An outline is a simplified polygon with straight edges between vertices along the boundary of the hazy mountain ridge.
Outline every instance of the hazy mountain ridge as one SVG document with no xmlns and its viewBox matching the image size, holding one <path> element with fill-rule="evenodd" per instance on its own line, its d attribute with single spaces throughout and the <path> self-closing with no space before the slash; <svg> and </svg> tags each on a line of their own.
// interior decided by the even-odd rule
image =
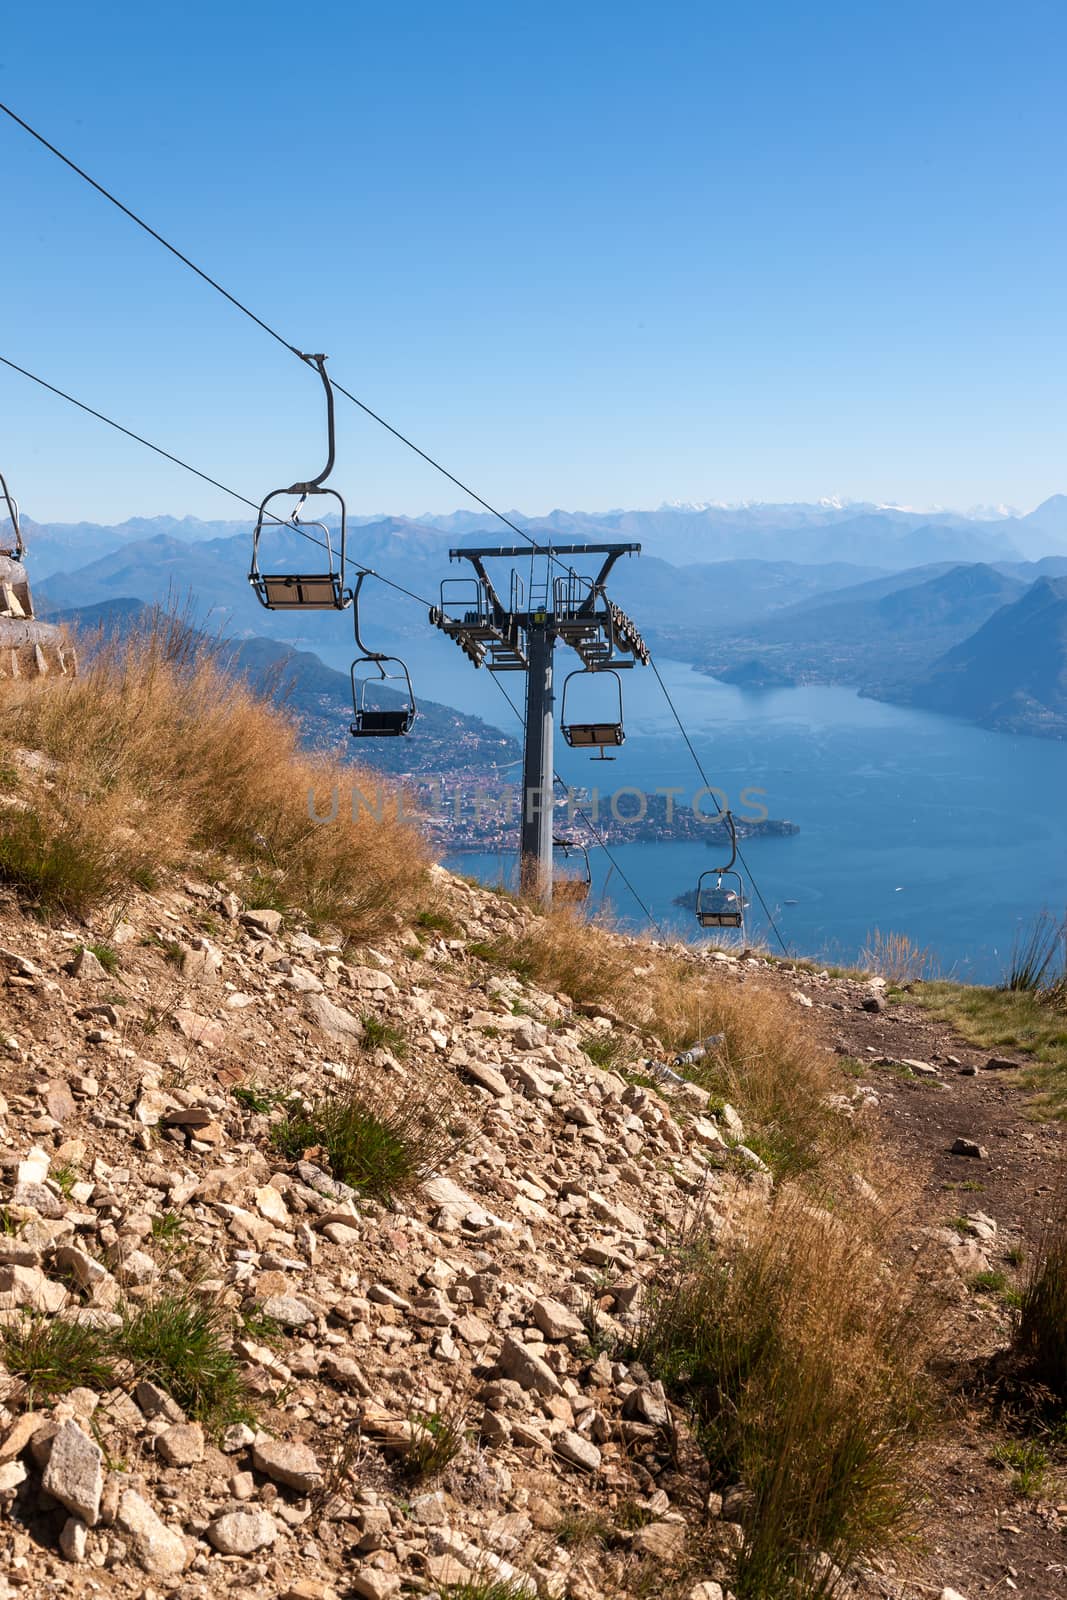
<svg viewBox="0 0 1067 1600">
<path fill-rule="evenodd" d="M 1067 495 L 1053 495 L 1026 515 L 997 518 L 946 510 L 922 511 L 870 503 L 753 503 L 739 506 L 673 505 L 650 509 L 617 509 L 599 512 L 557 510 L 534 518 L 516 510 L 507 515 L 534 537 L 575 540 L 632 539 L 645 544 L 647 552 L 678 565 L 730 559 L 790 560 L 821 564 L 842 560 L 864 566 L 900 569 L 939 560 L 1005 560 L 1067 552 Z M 190 544 L 249 537 L 253 517 L 212 520 L 162 515 L 131 518 L 118 525 L 41 523 L 24 516 L 26 535 L 33 549 L 39 580 L 64 569 L 75 570 L 122 546 L 166 535 Z M 440 555 L 450 544 L 481 538 L 509 540 L 508 532 L 494 517 L 478 509 L 409 517 L 379 513 L 350 516 L 350 529 L 380 552 L 382 539 L 400 539 L 407 548 Z"/>
<path fill-rule="evenodd" d="M 798 681 L 849 684 L 870 695 L 909 702 L 929 677 L 928 694 L 958 714 L 1059 735 L 1056 648 L 1043 667 L 1048 681 L 1032 683 L 1010 715 L 978 695 L 976 712 L 954 702 L 955 673 L 938 665 L 1038 582 L 1067 575 L 1067 555 L 1047 555 L 1034 562 L 1018 559 L 1018 548 L 1034 539 L 1067 540 L 1067 497 L 1055 496 L 1026 517 L 978 523 L 947 512 L 932 519 L 894 508 L 818 507 L 665 508 L 658 512 L 562 513 L 525 523 L 535 536 L 582 541 L 632 537 L 646 547 L 641 560 L 621 560 L 612 576 L 612 596 L 633 613 L 654 647 L 745 688 L 783 686 Z M 193 519 L 135 519 L 112 531 L 82 524 L 62 531 L 80 552 L 108 534 L 118 539 L 110 549 L 76 569 L 55 571 L 36 585 L 40 612 L 107 604 L 125 596 L 156 604 L 193 597 L 199 623 L 233 638 L 268 641 L 281 653 L 303 653 L 326 672 L 319 650 L 339 663 L 351 638 L 351 622 L 339 616 L 324 634 L 321 618 L 264 611 L 249 586 L 250 531 L 247 525 L 198 523 Z M 489 539 L 487 519 L 457 512 L 446 529 L 399 516 L 351 522 L 349 558 L 376 568 L 431 604 L 437 601 L 442 579 L 470 576 L 466 564 L 448 561 L 451 546 Z M 363 627 L 371 647 L 404 652 L 405 642 L 425 632 L 428 620 L 411 598 L 371 579 L 364 588 Z M 959 541 L 1011 551 L 996 560 L 927 559 L 935 549 Z M 752 553 L 785 538 L 774 519 L 792 519 L 792 557 L 770 560 Z M 727 545 L 743 532 L 746 554 L 735 559 L 708 559 L 708 537 Z M 295 567 L 307 567 L 309 549 L 302 539 L 282 534 Z M 833 541 L 865 554 L 862 560 L 828 559 Z M 672 564 L 663 549 L 699 550 L 704 559 Z M 900 566 L 904 552 L 920 548 L 924 560 Z M 30 562 L 33 575 L 37 526 L 29 523 Z M 1003 534 L 1030 526 L 1014 545 Z M 821 555 L 817 562 L 803 557 L 806 542 Z M 575 557 L 578 568 L 591 571 L 594 562 Z"/>
<path fill-rule="evenodd" d="M 1018 600 L 999 609 L 977 632 L 942 656 L 921 679 L 894 697 L 925 709 L 961 716 L 1000 731 L 1067 738 L 1067 577 L 1040 577 Z"/>
</svg>

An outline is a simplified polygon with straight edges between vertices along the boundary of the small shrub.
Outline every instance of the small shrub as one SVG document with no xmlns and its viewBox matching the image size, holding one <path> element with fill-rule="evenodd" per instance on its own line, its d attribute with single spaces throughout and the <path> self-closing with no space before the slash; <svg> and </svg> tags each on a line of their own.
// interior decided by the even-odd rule
<svg viewBox="0 0 1067 1600">
<path fill-rule="evenodd" d="M 69 1198 L 74 1185 L 78 1181 L 76 1169 L 70 1164 L 63 1163 L 52 1167 L 50 1171 L 50 1177 L 56 1184 L 65 1198 Z"/>
<path fill-rule="evenodd" d="M 451 917 L 437 910 L 425 909 L 416 914 L 415 925 L 424 930 L 437 933 L 446 938 L 457 938 L 462 936 L 462 931 Z"/>
<path fill-rule="evenodd" d="M 233 1097 L 242 1108 L 257 1114 L 266 1115 L 279 1106 L 285 1105 L 291 1097 L 286 1093 L 280 1093 L 258 1084 L 254 1080 L 249 1084 L 234 1088 Z"/>
<path fill-rule="evenodd" d="M 407 1040 L 399 1030 L 372 1014 L 363 1014 L 361 1018 L 364 1046 L 371 1048 L 383 1048 L 388 1050 L 399 1059 L 403 1059 L 407 1053 Z"/>
<path fill-rule="evenodd" d="M 1016 933 L 1006 976 L 1002 987 L 1010 991 L 1040 994 L 1050 985 L 1050 973 L 1052 987 L 1062 981 L 1067 963 L 1067 930 L 1047 912 L 1041 912 L 1028 927 Z"/>
<path fill-rule="evenodd" d="M 889 982 L 898 986 L 921 981 L 932 971 L 934 964 L 932 952 L 915 944 L 908 935 L 894 932 L 883 933 L 877 928 L 869 936 L 859 959 L 862 970 L 884 977 Z"/>
<path fill-rule="evenodd" d="M 1033 1253 L 1029 1272 L 1022 1290 L 1014 1343 L 1015 1350 L 1032 1380 L 1062 1403 L 1067 1401 L 1067 1215 L 1062 1208 L 1067 1182 L 1061 1181 L 1059 1188 L 1059 1206 Z"/>
<path fill-rule="evenodd" d="M 78 1385 L 99 1391 L 111 1388 L 116 1381 L 115 1359 L 105 1334 L 85 1324 L 45 1317 L 27 1312 L 16 1322 L 0 1325 L 0 1357 L 10 1373 L 24 1384 L 28 1404 L 32 1407 L 38 1400 L 59 1397 Z"/>
<path fill-rule="evenodd" d="M 95 957 L 101 966 L 109 976 L 113 976 L 117 973 L 120 963 L 118 953 L 110 946 L 103 943 L 88 943 L 84 948 Z"/>
<path fill-rule="evenodd" d="M 183 1238 L 185 1225 L 180 1213 L 175 1210 L 155 1214 L 152 1218 L 151 1231 L 153 1239 L 165 1245 L 175 1245 Z"/>
<path fill-rule="evenodd" d="M 1037 1497 L 1043 1492 L 1050 1465 L 1049 1455 L 1045 1447 L 1033 1440 L 1017 1440 L 996 1446 L 990 1458 L 996 1463 L 1013 1469 L 1012 1487 L 1015 1492 L 1026 1497 Z"/>
<path fill-rule="evenodd" d="M 1008 1288 L 1007 1280 L 1005 1274 L 999 1270 L 993 1269 L 974 1274 L 968 1282 L 973 1293 L 1003 1294 Z"/>
<path fill-rule="evenodd" d="M 411 1440 L 404 1458 L 404 1472 L 409 1478 L 420 1481 L 432 1478 L 440 1474 L 459 1454 L 465 1442 L 469 1407 L 467 1397 L 462 1395 L 438 1413 L 415 1413 L 411 1419 Z"/>
<path fill-rule="evenodd" d="M 743 1229 L 719 1246 L 699 1235 L 684 1248 L 653 1293 L 637 1353 L 689 1409 L 716 1488 L 743 1482 L 754 1498 L 733 1588 L 740 1600 L 806 1600 L 833 1594 L 842 1571 L 900 1537 L 908 1523 L 915 1437 L 924 1411 L 923 1355 L 930 1347 L 918 1277 L 889 1269 L 871 1218 L 842 1206 L 832 1215 L 785 1186 L 768 1214 L 746 1217 Z"/>
<path fill-rule="evenodd" d="M 115 1344 L 139 1378 L 147 1378 L 166 1390 L 187 1414 L 217 1428 L 248 1415 L 248 1398 L 236 1358 L 230 1346 L 231 1325 L 228 1315 L 218 1302 L 201 1297 L 190 1284 L 180 1288 L 164 1290 L 149 1300 L 124 1307 L 122 1325 L 114 1334 Z"/>
<path fill-rule="evenodd" d="M 410 1190 L 431 1173 L 449 1164 L 467 1142 L 469 1131 L 455 1082 L 418 1083 L 362 1067 L 329 1098 L 312 1104 L 309 1110 L 293 1110 L 270 1130 L 273 1143 L 293 1160 L 312 1150 L 321 1152 L 334 1177 L 369 1195 L 386 1199 Z"/>
</svg>

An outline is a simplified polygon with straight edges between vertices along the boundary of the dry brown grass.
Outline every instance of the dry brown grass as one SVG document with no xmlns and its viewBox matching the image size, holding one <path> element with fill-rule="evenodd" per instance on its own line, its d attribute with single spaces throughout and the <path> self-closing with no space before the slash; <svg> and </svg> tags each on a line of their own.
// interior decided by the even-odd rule
<svg viewBox="0 0 1067 1600">
<path fill-rule="evenodd" d="M 891 931 L 884 933 L 877 928 L 868 937 L 860 959 L 861 970 L 884 977 L 888 982 L 899 985 L 918 982 L 934 973 L 935 959 L 931 950 L 916 945 L 908 935 Z"/>
<path fill-rule="evenodd" d="M 733 1588 L 741 1600 L 808 1600 L 836 1592 L 849 1565 L 896 1544 L 915 1527 L 917 1451 L 930 1412 L 930 1390 L 924 1367 L 932 1348 L 937 1307 L 913 1265 L 901 1264 L 891 1236 L 894 1218 L 838 1191 L 830 1211 L 791 1185 L 783 1185 L 770 1208 L 751 1208 L 733 1234 L 718 1243 L 703 1234 L 685 1242 L 664 1272 L 652 1302 L 639 1353 L 689 1411 L 716 1490 L 742 1483 L 752 1500 Z"/>
<path fill-rule="evenodd" d="M 317 825 L 309 816 L 309 792 L 325 812 L 332 786 L 347 794 L 353 771 L 300 750 L 297 725 L 223 670 L 214 654 L 175 618 L 160 617 L 126 642 L 97 648 L 79 679 L 4 684 L 5 737 L 8 743 L 52 758 L 41 773 L 21 773 L 14 803 L 0 809 L 0 876 L 44 908 L 78 916 L 167 870 L 186 867 L 197 851 L 240 863 L 263 896 L 254 902 L 299 907 L 313 920 L 330 921 L 352 938 L 372 937 L 415 903 L 427 860 L 424 844 L 412 829 L 362 812 L 354 819 L 341 808 L 336 821 Z"/>
<path fill-rule="evenodd" d="M 835 1086 L 829 1057 L 786 999 L 773 989 L 717 978 L 712 969 L 684 957 L 625 940 L 567 910 L 537 919 L 501 954 L 513 967 L 548 988 L 563 991 L 579 1002 L 596 1005 L 646 1033 L 666 1054 L 685 1049 L 699 1039 L 721 1032 L 725 1042 L 697 1066 L 684 1069 L 716 1098 L 737 1105 L 746 1120 L 746 1141 L 780 1174 L 814 1168 L 850 1134 L 846 1124 L 828 1111 L 827 1100 Z"/>
</svg>

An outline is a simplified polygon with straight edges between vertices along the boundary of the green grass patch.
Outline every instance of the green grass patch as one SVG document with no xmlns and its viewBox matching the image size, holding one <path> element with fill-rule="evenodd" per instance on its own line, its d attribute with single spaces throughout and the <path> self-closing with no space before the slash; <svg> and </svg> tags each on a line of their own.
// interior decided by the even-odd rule
<svg viewBox="0 0 1067 1600">
<path fill-rule="evenodd" d="M 1047 1449 L 1036 1440 L 1015 1440 L 996 1446 L 991 1453 L 991 1460 L 1013 1470 L 1012 1488 L 1016 1493 L 1029 1498 L 1039 1497 L 1045 1486 L 1050 1467 L 1050 1459 Z"/>
<path fill-rule="evenodd" d="M 399 1059 L 406 1057 L 408 1046 L 407 1039 L 401 1031 L 372 1014 L 366 1013 L 361 1016 L 364 1046 L 370 1048 L 383 1048 L 388 1050 Z"/>
<path fill-rule="evenodd" d="M 0 1326 L 0 1358 L 10 1374 L 24 1385 L 27 1403 L 31 1408 L 40 1400 L 54 1399 L 79 1386 L 99 1391 L 112 1388 L 117 1380 L 116 1357 L 106 1334 L 90 1326 L 25 1312 L 18 1321 Z"/>
<path fill-rule="evenodd" d="M 431 1080 L 418 1083 L 361 1067 L 358 1077 L 349 1078 L 334 1094 L 299 1110 L 295 1108 L 271 1128 L 271 1142 L 290 1159 L 298 1159 L 313 1150 L 337 1179 L 375 1198 L 388 1199 L 414 1189 L 430 1172 L 444 1170 L 467 1141 L 469 1129 L 455 1081 Z"/>
<path fill-rule="evenodd" d="M 1055 992 L 1045 994 L 1026 989 L 1002 989 L 933 982 L 916 986 L 910 998 L 952 1026 L 968 1042 L 991 1053 L 1026 1053 L 1033 1057 L 1034 1067 L 1027 1074 L 1027 1082 L 1039 1091 L 1042 1109 L 1060 1118 L 1067 1117 L 1067 1007 Z"/>
<path fill-rule="evenodd" d="M 426 909 L 419 912 L 414 919 L 415 926 L 426 931 L 436 933 L 445 938 L 459 938 L 463 936 L 462 931 L 452 919 L 441 911 Z"/>
<path fill-rule="evenodd" d="M 149 1300 L 122 1308 L 122 1325 L 114 1334 L 114 1343 L 140 1379 L 148 1379 L 167 1391 L 187 1414 L 215 1430 L 249 1416 L 249 1399 L 236 1357 L 231 1347 L 232 1323 L 229 1313 L 215 1301 L 198 1295 L 191 1286 L 161 1292 Z"/>
<path fill-rule="evenodd" d="M 969 1281 L 969 1286 L 973 1292 L 989 1294 L 1002 1295 L 1008 1290 L 1008 1281 L 1003 1271 L 992 1269 L 973 1275 Z"/>
</svg>

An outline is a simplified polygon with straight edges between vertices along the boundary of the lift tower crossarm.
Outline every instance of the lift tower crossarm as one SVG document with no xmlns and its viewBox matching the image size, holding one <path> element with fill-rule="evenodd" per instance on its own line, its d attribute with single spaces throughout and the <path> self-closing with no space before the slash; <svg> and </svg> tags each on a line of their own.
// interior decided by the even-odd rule
<svg viewBox="0 0 1067 1600">
<path fill-rule="evenodd" d="M 547 904 L 551 903 L 554 802 L 553 734 L 554 730 L 553 660 L 557 642 L 572 648 L 587 673 L 605 669 L 618 682 L 617 669 L 649 662 L 649 653 L 632 619 L 608 598 L 605 587 L 614 565 L 622 556 L 640 554 L 640 543 L 609 543 L 533 546 L 532 555 L 554 561 L 561 557 L 602 557 L 596 577 L 580 575 L 566 562 L 563 576 L 547 582 L 543 592 L 526 596 L 514 570 L 509 604 L 505 605 L 490 579 L 486 563 L 498 559 L 520 560 L 531 555 L 530 546 L 455 547 L 449 551 L 450 561 L 469 561 L 477 578 L 477 590 L 473 606 L 457 616 L 449 612 L 445 596 L 446 583 L 466 580 L 444 580 L 441 604 L 431 609 L 430 620 L 458 644 L 476 667 L 487 661 L 491 672 L 522 671 L 527 675 L 520 855 L 520 880 L 523 891 Z M 618 726 L 616 743 L 621 743 L 621 688 Z"/>
<path fill-rule="evenodd" d="M 598 582 L 603 581 L 615 560 L 625 554 L 639 554 L 642 548 L 640 543 L 615 543 L 611 544 L 587 544 L 553 545 L 534 549 L 534 555 L 544 554 L 551 557 L 571 555 L 604 554 L 611 558 L 602 571 Z M 530 556 L 530 546 L 497 547 L 463 547 L 451 549 L 449 553 L 450 560 L 476 558 L 481 559 L 495 557 L 516 559 Z"/>
</svg>

